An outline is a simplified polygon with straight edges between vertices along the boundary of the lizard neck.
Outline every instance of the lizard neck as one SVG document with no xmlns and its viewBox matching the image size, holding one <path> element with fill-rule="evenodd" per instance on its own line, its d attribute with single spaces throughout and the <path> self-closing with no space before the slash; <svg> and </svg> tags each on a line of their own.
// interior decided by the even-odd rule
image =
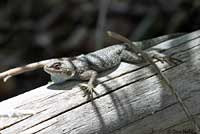
<svg viewBox="0 0 200 134">
<path fill-rule="evenodd" d="M 76 75 L 80 75 L 79 74 L 90 69 L 89 66 L 89 65 L 85 59 L 85 58 L 78 56 L 72 60 L 71 61 L 73 65 L 74 66 L 76 71 Z"/>
</svg>

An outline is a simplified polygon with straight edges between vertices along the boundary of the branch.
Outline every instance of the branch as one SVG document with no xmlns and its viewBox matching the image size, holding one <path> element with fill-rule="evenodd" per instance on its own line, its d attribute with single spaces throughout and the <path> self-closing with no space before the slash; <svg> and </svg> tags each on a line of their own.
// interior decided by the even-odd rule
<svg viewBox="0 0 200 134">
<path fill-rule="evenodd" d="M 47 59 L 49 60 L 45 60 L 33 63 L 28 64 L 24 66 L 18 67 L 5 71 L 1 73 L 0 74 L 0 79 L 3 79 L 4 82 L 8 81 L 7 80 L 13 76 L 27 72 L 35 70 L 41 68 L 46 64 L 52 60 L 53 59 Z"/>
</svg>

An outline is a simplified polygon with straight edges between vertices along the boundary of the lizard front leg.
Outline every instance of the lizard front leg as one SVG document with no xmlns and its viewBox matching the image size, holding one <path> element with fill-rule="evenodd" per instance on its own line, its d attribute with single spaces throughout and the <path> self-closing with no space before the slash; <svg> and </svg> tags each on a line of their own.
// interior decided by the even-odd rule
<svg viewBox="0 0 200 134">
<path fill-rule="evenodd" d="M 81 89 L 84 90 L 85 94 L 84 92 L 84 96 L 88 95 L 88 98 L 93 98 L 93 91 L 96 95 L 97 94 L 94 89 L 94 84 L 96 80 L 97 76 L 97 72 L 93 70 L 87 70 L 89 71 L 85 71 L 79 75 L 80 79 L 83 80 L 89 80 L 87 84 L 84 83 L 80 84 Z"/>
</svg>

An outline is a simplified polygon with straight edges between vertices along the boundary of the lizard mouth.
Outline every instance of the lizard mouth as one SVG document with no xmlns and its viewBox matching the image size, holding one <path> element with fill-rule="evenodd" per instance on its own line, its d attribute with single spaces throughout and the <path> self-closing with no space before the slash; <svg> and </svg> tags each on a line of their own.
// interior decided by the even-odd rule
<svg viewBox="0 0 200 134">
<path fill-rule="evenodd" d="M 48 67 L 44 67 L 44 71 L 51 75 L 65 75 L 67 77 L 71 77 L 75 75 L 75 71 L 66 71 L 65 69 L 65 71 L 61 69 L 56 69 Z"/>
<path fill-rule="evenodd" d="M 48 73 L 62 73 L 62 70 L 56 70 L 52 68 L 44 67 L 44 71 Z"/>
</svg>

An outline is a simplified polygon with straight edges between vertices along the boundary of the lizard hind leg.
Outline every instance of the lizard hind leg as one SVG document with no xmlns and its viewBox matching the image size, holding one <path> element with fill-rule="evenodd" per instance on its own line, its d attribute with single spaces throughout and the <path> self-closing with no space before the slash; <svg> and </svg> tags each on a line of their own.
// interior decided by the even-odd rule
<svg viewBox="0 0 200 134">
<path fill-rule="evenodd" d="M 182 62 L 182 60 L 175 58 L 171 56 L 168 56 L 159 52 L 155 50 L 149 50 L 151 51 L 147 51 L 147 54 L 154 59 L 155 59 L 161 62 L 162 63 L 166 62 L 166 63 L 170 64 L 174 64 L 175 65 Z"/>
</svg>

